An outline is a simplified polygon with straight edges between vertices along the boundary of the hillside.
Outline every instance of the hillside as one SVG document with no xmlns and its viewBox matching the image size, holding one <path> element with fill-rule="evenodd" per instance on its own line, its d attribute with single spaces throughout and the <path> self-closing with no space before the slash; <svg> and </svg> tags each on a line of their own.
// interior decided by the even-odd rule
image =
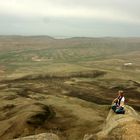
<svg viewBox="0 0 140 140">
<path fill-rule="evenodd" d="M 122 133 L 122 140 L 127 140 L 131 136 L 137 140 L 140 136 L 139 132 L 131 134 L 129 129 L 130 127 L 139 129 L 140 125 L 139 112 L 140 114 L 140 42 L 140 38 L 79 38 L 57 39 L 47 36 L 32 36 L 28 37 L 20 36 L 0 36 L 0 103 L 0 140 L 7 140 L 30 136 L 34 136 L 37 137 L 52 134 L 56 139 L 65 140 L 88 140 L 97 139 L 101 140 L 107 138 L 118 137 L 121 132 L 125 132 L 124 136 Z M 110 105 L 112 101 L 116 96 L 118 90 L 124 90 L 126 98 L 126 105 L 127 113 L 124 115 L 115 115 L 110 109 Z"/>
</svg>

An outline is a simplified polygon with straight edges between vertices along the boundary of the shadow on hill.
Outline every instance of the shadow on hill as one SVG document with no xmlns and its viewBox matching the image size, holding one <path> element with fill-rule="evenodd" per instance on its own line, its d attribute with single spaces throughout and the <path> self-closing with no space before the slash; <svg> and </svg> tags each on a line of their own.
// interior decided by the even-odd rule
<svg viewBox="0 0 140 140">
<path fill-rule="evenodd" d="M 32 80 L 44 80 L 42 79 L 47 80 L 54 80 L 58 79 L 61 80 L 73 78 L 94 78 L 102 76 L 106 74 L 106 72 L 104 71 L 96 70 L 91 70 L 93 71 L 76 72 L 69 73 L 63 74 L 65 73 L 61 74 L 57 75 L 59 74 L 36 74 L 23 76 L 19 78 L 16 78 L 4 80 L 0 81 L 0 83 L 15 82 L 21 81 Z"/>
</svg>

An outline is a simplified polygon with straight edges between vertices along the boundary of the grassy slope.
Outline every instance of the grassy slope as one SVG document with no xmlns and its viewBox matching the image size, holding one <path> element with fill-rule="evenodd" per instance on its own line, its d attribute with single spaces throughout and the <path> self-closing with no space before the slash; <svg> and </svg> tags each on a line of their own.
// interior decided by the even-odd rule
<svg viewBox="0 0 140 140">
<path fill-rule="evenodd" d="M 49 37 L 0 37 L 0 77 L 1 81 L 0 86 L 0 99 L 1 103 L 0 110 L 0 138 L 5 140 L 7 139 L 50 131 L 54 131 L 54 133 L 58 133 L 61 138 L 72 140 L 82 139 L 86 133 L 95 133 L 101 130 L 103 122 L 108 114 L 108 107 L 103 105 L 109 105 L 119 89 L 125 90 L 127 99 L 129 99 L 128 104 L 134 106 L 139 112 L 140 108 L 139 102 L 140 86 L 140 79 L 139 70 L 140 66 L 139 62 L 140 42 L 140 38 L 82 38 L 62 39 L 56 40 Z M 38 102 L 44 105 L 51 105 L 56 114 L 56 116 L 51 119 L 44 122 L 44 124 L 35 128 L 31 125 L 27 124 L 26 122 L 35 112 L 37 116 L 38 113 L 43 111 Z M 93 70 L 103 71 L 106 73 L 94 77 L 92 73 Z M 133 63 L 133 65 L 129 67 L 124 67 L 124 64 L 129 62 Z M 8 79 L 16 79 L 20 78 L 22 79 L 7 81 L 2 81 Z M 20 122 L 22 127 L 17 127 Z M 31 111 L 33 106 L 34 112 Z M 24 115 L 24 119 L 20 118 Z M 82 71 L 83 73 L 79 76 Z"/>
<path fill-rule="evenodd" d="M 94 38 L 76 38 L 61 40 L 55 40 L 51 38 L 46 37 L 28 37 L 30 38 L 22 37 L 14 37 L 4 38 L 0 37 L 0 50 L 1 48 L 0 57 L 0 66 L 5 66 L 6 73 L 16 74 L 21 73 L 27 74 L 33 72 L 33 73 L 48 72 L 52 72 L 52 73 L 64 71 L 66 72 L 77 71 L 96 68 L 108 70 L 112 72 L 115 71 L 115 73 L 121 73 L 121 69 L 118 69 L 126 62 L 132 62 L 136 63 L 136 66 L 139 67 L 139 63 L 140 39 L 135 39 L 137 38 L 132 39 L 128 38 L 124 39 L 115 38 L 100 38 L 102 39 Z M 36 57 L 42 61 L 32 60 L 33 57 Z M 124 71 L 125 74 L 127 72 L 129 76 L 133 71 L 128 72 Z"/>
</svg>

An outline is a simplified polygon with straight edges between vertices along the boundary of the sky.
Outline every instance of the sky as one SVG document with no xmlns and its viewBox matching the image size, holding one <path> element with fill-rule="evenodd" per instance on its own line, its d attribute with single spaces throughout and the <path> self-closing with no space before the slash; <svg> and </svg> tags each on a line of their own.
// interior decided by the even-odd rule
<svg viewBox="0 0 140 140">
<path fill-rule="evenodd" d="M 75 36 L 88 37 L 130 37 L 140 37 L 140 0 L 0 0 L 0 35 L 47 35 L 55 37 L 71 37 Z"/>
</svg>

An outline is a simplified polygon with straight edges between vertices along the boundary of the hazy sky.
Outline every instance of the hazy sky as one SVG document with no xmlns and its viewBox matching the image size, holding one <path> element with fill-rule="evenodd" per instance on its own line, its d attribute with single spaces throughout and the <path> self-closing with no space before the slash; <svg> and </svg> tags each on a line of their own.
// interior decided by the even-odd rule
<svg viewBox="0 0 140 140">
<path fill-rule="evenodd" d="M 140 36 L 140 0 L 0 0 L 0 34 L 9 35 L 13 34 L 20 35 L 40 35 L 61 36 L 94 36 L 92 37 L 99 36 Z"/>
</svg>

